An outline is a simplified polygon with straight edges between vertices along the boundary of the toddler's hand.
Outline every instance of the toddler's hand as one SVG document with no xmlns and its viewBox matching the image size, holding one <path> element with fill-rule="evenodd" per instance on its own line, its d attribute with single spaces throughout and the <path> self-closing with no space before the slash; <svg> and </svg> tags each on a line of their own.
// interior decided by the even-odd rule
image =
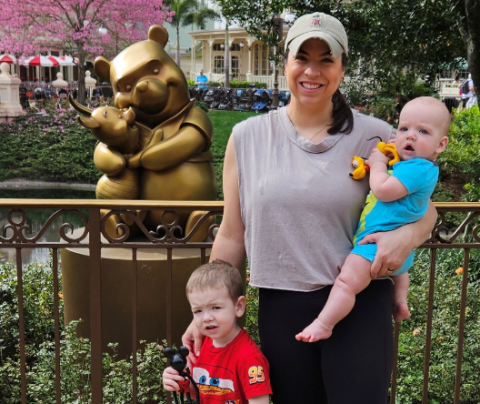
<svg viewBox="0 0 480 404">
<path fill-rule="evenodd" d="M 171 367 L 168 367 L 164 370 L 162 378 L 163 382 L 163 388 L 167 391 L 173 392 L 176 391 L 178 392 L 180 389 L 178 382 L 184 381 L 184 377 L 179 375 L 178 371 L 177 371 Z"/>
</svg>

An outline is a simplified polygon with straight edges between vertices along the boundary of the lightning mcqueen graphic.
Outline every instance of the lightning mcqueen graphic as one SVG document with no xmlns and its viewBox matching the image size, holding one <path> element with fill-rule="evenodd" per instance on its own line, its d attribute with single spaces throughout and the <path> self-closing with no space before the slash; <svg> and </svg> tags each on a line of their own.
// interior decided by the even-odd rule
<svg viewBox="0 0 480 404">
<path fill-rule="evenodd" d="M 199 364 L 193 368 L 193 378 L 197 384 L 201 395 L 209 400 L 217 401 L 223 404 L 234 404 L 239 403 L 233 382 L 234 376 L 231 370 L 221 367 L 203 364 Z"/>
</svg>

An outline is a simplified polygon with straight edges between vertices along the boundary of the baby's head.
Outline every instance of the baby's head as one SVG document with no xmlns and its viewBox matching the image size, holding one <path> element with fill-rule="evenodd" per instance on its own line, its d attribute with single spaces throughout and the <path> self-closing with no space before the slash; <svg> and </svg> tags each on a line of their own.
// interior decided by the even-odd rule
<svg viewBox="0 0 480 404">
<path fill-rule="evenodd" d="M 401 160 L 409 160 L 415 158 L 423 158 L 432 161 L 444 150 L 448 142 L 448 133 L 450 125 L 450 114 L 446 106 L 439 100 L 433 97 L 419 97 L 412 100 L 405 105 L 401 112 L 395 142 Z"/>
</svg>

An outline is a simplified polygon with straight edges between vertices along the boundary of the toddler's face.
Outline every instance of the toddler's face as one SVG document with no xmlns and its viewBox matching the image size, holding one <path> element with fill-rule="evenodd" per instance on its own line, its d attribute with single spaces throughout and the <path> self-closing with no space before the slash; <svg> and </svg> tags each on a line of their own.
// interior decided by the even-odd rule
<svg viewBox="0 0 480 404">
<path fill-rule="evenodd" d="M 445 120 L 440 118 L 438 114 L 442 114 L 446 112 L 434 105 L 430 105 L 419 102 L 409 102 L 403 109 L 401 113 L 395 141 L 396 147 L 402 161 L 417 158 L 423 158 L 432 161 L 436 159 L 437 155 L 443 151 L 448 143 L 448 139 L 445 132 Z"/>
<path fill-rule="evenodd" d="M 233 340 L 237 333 L 236 318 L 243 315 L 245 308 L 245 299 L 242 295 L 235 304 L 231 298 L 226 287 L 218 289 L 212 289 L 193 291 L 189 293 L 188 297 L 194 317 L 194 321 L 199 331 L 204 335 L 213 339 L 216 347 L 224 346 Z"/>
</svg>

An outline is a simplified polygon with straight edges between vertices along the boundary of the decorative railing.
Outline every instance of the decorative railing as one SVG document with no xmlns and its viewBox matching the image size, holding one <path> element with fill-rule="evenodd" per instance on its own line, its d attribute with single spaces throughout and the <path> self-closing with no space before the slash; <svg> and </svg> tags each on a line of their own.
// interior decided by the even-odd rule
<svg viewBox="0 0 480 404">
<path fill-rule="evenodd" d="M 0 232 L 0 249 L 15 249 L 18 287 L 19 344 L 21 363 L 25 363 L 26 352 L 25 329 L 23 308 L 24 298 L 22 283 L 22 249 L 47 248 L 52 249 L 55 290 L 54 297 L 55 349 L 57 357 L 55 367 L 55 390 L 56 403 L 61 403 L 60 356 L 60 322 L 64 320 L 59 317 L 58 277 L 59 265 L 57 255 L 58 251 L 65 248 L 87 249 L 89 253 L 88 277 L 89 285 L 92 404 L 102 404 L 102 351 L 101 280 L 102 252 L 120 248 L 131 250 L 131 280 L 132 312 L 131 327 L 132 343 L 131 352 L 137 352 L 139 345 L 137 338 L 137 268 L 138 250 L 154 250 L 160 248 L 167 251 L 166 320 L 166 339 L 170 345 L 172 341 L 172 297 L 174 293 L 184 293 L 184 289 L 177 291 L 172 290 L 173 266 L 173 251 L 180 249 L 191 248 L 200 250 L 201 263 L 206 263 L 218 226 L 219 218 L 223 213 L 223 202 L 173 202 L 84 200 L 50 200 L 0 199 L 0 210 L 8 211 Z M 430 275 L 428 295 L 428 311 L 425 336 L 426 340 L 424 356 L 423 396 L 422 403 L 428 404 L 429 372 L 431 365 L 432 326 L 437 256 L 438 249 L 462 249 L 463 253 L 461 299 L 459 315 L 455 386 L 451 402 L 459 404 L 462 385 L 462 362 L 464 345 L 465 315 L 467 307 L 467 287 L 469 280 L 469 266 L 471 250 L 480 248 L 480 225 L 477 219 L 480 215 L 480 203 L 436 203 L 439 219 L 430 237 L 422 247 L 430 250 Z M 121 230 L 117 238 L 106 232 L 106 222 L 111 215 L 127 215 L 136 224 L 142 237 L 130 238 L 130 227 L 121 224 L 117 227 Z M 177 213 L 186 211 L 202 211 L 206 212 L 189 234 L 181 235 Z M 149 232 L 133 212 L 139 210 L 163 210 L 161 222 L 155 232 Z M 42 241 L 42 236 L 57 217 L 66 215 L 75 216 L 80 226 L 67 221 L 58 228 L 58 242 Z M 54 211 L 37 231 L 32 231 L 28 223 L 30 209 Z M 217 217 L 208 232 L 210 242 L 191 242 L 192 238 L 204 222 L 212 220 L 212 216 Z M 21 367 L 21 403 L 27 404 L 27 386 L 26 369 Z M 396 349 L 390 399 L 391 404 L 396 403 L 397 354 Z M 136 359 L 133 354 L 133 384 L 132 403 L 137 403 Z M 397 345 L 400 326 L 396 324 L 394 338 Z M 448 217 L 452 212 L 463 216 L 452 221 Z M 110 211 L 102 218 L 101 209 Z"/>
</svg>

